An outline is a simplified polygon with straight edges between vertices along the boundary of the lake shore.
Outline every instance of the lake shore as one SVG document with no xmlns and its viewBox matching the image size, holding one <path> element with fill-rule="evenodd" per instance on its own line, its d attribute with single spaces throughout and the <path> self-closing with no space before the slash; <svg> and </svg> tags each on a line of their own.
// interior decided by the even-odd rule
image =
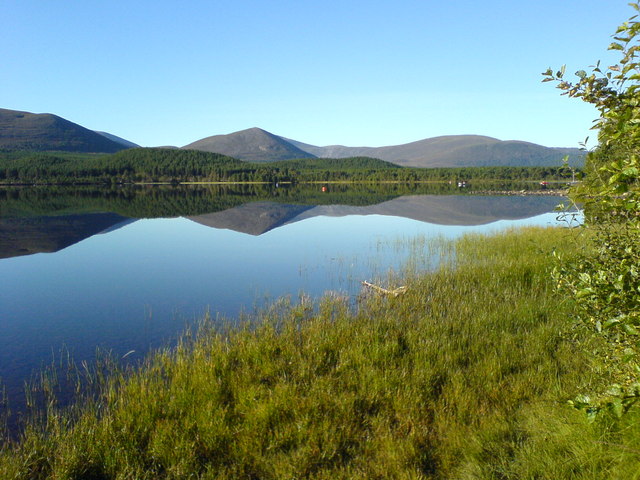
<svg viewBox="0 0 640 480">
<path fill-rule="evenodd" d="M 46 421 L 29 428 L 19 443 L 9 444 L 0 452 L 0 476 L 7 478 L 182 478 L 191 475 L 195 478 L 472 478 L 531 478 L 611 478 L 631 465 L 633 454 L 621 452 L 606 441 L 612 433 L 607 425 L 589 424 L 585 416 L 563 404 L 587 383 L 593 390 L 602 382 L 585 348 L 587 340 L 571 321 L 571 301 L 553 288 L 549 274 L 551 251 L 570 257 L 575 252 L 576 230 L 553 228 L 530 228 L 491 236 L 476 235 L 429 246 L 441 250 L 448 259 L 439 270 L 389 280 L 389 288 L 401 283 L 407 291 L 394 299 L 372 294 L 362 297 L 355 311 L 342 298 L 327 296 L 317 304 L 278 302 L 243 328 L 218 329 L 205 322 L 199 332 L 185 335 L 176 348 L 153 353 L 139 370 L 112 374 L 103 380 L 98 394 L 65 414 L 50 408 Z"/>
<path fill-rule="evenodd" d="M 568 196 L 568 189 L 545 189 L 543 190 L 475 190 L 471 193 L 474 195 L 485 195 L 508 196 Z"/>
</svg>

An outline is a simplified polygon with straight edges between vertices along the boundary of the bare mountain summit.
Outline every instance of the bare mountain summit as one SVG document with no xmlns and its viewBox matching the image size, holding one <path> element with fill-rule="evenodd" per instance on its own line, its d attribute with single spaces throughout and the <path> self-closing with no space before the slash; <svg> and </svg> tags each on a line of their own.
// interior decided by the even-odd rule
<svg viewBox="0 0 640 480">
<path fill-rule="evenodd" d="M 259 128 L 252 128 L 225 135 L 217 135 L 201 139 L 181 148 L 186 149 L 192 149 L 223 154 L 242 160 L 252 162 L 267 162 L 305 158 L 314 158 L 314 155 L 300 149 L 284 139 Z"/>
</svg>

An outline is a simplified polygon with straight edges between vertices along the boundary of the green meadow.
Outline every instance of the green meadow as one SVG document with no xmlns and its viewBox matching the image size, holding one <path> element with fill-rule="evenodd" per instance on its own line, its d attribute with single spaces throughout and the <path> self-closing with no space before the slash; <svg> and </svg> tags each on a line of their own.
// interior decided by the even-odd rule
<svg viewBox="0 0 640 480">
<path fill-rule="evenodd" d="M 152 353 L 141 367 L 124 371 L 106 364 L 92 368 L 93 392 L 66 409 L 57 408 L 52 396 L 42 412 L 34 414 L 18 439 L 6 439 L 0 452 L 0 478 L 7 479 L 391 479 L 554 479 L 639 478 L 640 432 L 634 410 L 620 418 L 606 414 L 591 418 L 567 403 L 579 394 L 603 391 L 610 381 L 595 354 L 602 346 L 575 317 L 572 297 L 557 289 L 551 273 L 554 251 L 568 261 L 583 241 L 581 230 L 558 228 L 529 228 L 488 236 L 472 235 L 456 241 L 424 242 L 415 255 L 439 253 L 444 260 L 435 271 L 422 272 L 408 266 L 405 272 L 387 280 L 385 287 L 407 286 L 406 293 L 393 298 L 365 290 L 355 306 L 339 296 L 329 295 L 318 303 L 279 301 L 255 318 L 244 318 L 241 325 L 220 327 L 220 320 L 204 319 L 198 331 L 186 332 L 177 346 Z"/>
</svg>

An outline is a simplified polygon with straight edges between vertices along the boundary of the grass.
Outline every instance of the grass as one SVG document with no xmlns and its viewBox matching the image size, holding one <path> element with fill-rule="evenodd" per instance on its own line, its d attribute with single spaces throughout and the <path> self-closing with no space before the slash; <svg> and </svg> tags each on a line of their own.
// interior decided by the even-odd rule
<svg viewBox="0 0 640 480">
<path fill-rule="evenodd" d="M 301 479 L 420 479 L 552 479 L 637 478 L 640 438 L 635 411 L 622 420 L 602 418 L 594 424 L 566 405 L 566 400 L 580 392 L 601 388 L 606 382 L 589 359 L 588 350 L 597 347 L 572 319 L 572 303 L 554 290 L 550 280 L 551 253 L 555 248 L 570 256 L 573 234 L 568 230 L 533 228 L 490 236 L 467 236 L 454 244 L 442 242 L 450 260 L 436 271 L 407 277 L 408 293 L 396 298 L 364 297 L 355 310 L 342 298 L 328 296 L 317 305 L 276 303 L 259 318 L 238 328 L 220 328 L 205 320 L 197 333 L 187 333 L 175 348 L 157 351 L 138 370 L 113 374 L 102 382 L 99 394 L 62 413 L 52 406 L 39 422 L 34 420 L 17 441 L 5 443 L 0 453 L 0 478 L 15 479 Z"/>
</svg>

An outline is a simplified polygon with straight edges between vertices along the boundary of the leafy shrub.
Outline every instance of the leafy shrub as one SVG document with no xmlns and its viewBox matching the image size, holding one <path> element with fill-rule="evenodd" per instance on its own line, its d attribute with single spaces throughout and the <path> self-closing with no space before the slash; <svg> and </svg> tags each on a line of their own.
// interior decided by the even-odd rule
<svg viewBox="0 0 640 480">
<path fill-rule="evenodd" d="M 555 272 L 558 287 L 571 290 L 579 309 L 581 318 L 608 341 L 608 348 L 600 352 L 602 362 L 615 382 L 611 390 L 597 403 L 585 398 L 576 400 L 574 405 L 593 413 L 609 406 L 618 417 L 640 398 L 638 336 L 640 328 L 640 168 L 638 157 L 640 150 L 640 64 L 638 60 L 640 23 L 635 15 L 618 28 L 608 49 L 621 52 L 622 57 L 617 64 L 602 69 L 598 61 L 589 74 L 583 70 L 576 72 L 577 81 L 569 82 L 564 79 L 565 67 L 554 73 L 550 68 L 544 73 L 546 81 L 557 81 L 557 87 L 570 97 L 576 97 L 595 106 L 601 114 L 594 127 L 599 130 L 597 148 L 587 156 L 586 164 L 587 180 L 572 192 L 573 200 L 584 204 L 587 232 L 585 238 L 589 245 L 579 259 L 569 264 L 561 263 Z M 636 11 L 640 12 L 640 2 L 629 3 Z"/>
</svg>

